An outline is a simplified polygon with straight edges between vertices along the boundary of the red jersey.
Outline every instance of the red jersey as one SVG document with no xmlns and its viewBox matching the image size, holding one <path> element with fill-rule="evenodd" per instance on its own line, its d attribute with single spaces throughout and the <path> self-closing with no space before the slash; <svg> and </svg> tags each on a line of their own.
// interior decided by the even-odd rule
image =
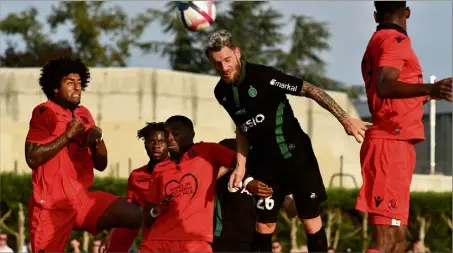
<svg viewBox="0 0 453 253">
<path fill-rule="evenodd" d="M 150 183 L 150 190 L 149 201 L 155 203 L 169 195 L 173 195 L 174 199 L 170 203 L 168 209 L 158 217 L 152 226 L 146 240 L 199 240 L 212 242 L 213 238 L 213 223 L 214 207 L 215 185 L 220 166 L 230 167 L 236 155 L 236 153 L 216 143 L 201 143 L 194 144 L 192 148 L 182 156 L 179 163 L 173 160 L 168 159 L 156 165 L 154 172 L 156 176 Z"/>
<path fill-rule="evenodd" d="M 424 128 L 422 123 L 423 111 L 423 104 L 427 97 L 419 97 L 400 99 L 388 98 L 382 99 L 377 96 L 376 89 L 376 73 L 378 68 L 385 66 L 392 67 L 401 71 L 398 80 L 399 81 L 415 85 L 423 84 L 423 80 L 422 69 L 420 65 L 419 60 L 412 48 L 410 39 L 404 29 L 399 26 L 392 24 L 380 24 L 369 42 L 362 61 L 362 75 L 365 82 L 369 108 L 372 117 L 373 125 L 367 132 L 367 136 L 371 138 L 377 138 L 420 141 L 424 140 Z"/>
<path fill-rule="evenodd" d="M 79 106 L 72 112 L 51 101 L 48 101 L 35 107 L 33 111 L 26 140 L 28 142 L 40 144 L 46 144 L 52 142 L 66 131 L 68 123 L 75 117 L 81 119 L 87 130 L 76 138 L 76 140 L 72 140 L 53 157 L 36 168 L 34 168 L 32 172 L 33 198 L 36 203 L 46 208 L 71 208 L 78 205 L 78 196 L 93 184 L 94 176 L 93 166 L 90 149 L 84 145 L 84 142 L 88 129 L 96 125 L 87 107 Z"/>
<path fill-rule="evenodd" d="M 138 204 L 140 207 L 144 208 L 146 204 L 149 193 L 149 187 L 152 175 L 149 171 L 149 166 L 153 165 L 146 165 L 132 171 L 129 177 L 127 186 L 126 195 L 126 200 L 129 202 Z M 137 235 L 138 235 L 139 230 L 133 230 L 122 228 L 116 228 L 113 232 L 109 247 L 108 252 L 128 252 Z M 146 238 L 146 236 L 150 229 L 143 227 L 142 234 L 142 238 Z M 144 215 L 150 215 L 145 213 L 144 213 Z"/>
</svg>

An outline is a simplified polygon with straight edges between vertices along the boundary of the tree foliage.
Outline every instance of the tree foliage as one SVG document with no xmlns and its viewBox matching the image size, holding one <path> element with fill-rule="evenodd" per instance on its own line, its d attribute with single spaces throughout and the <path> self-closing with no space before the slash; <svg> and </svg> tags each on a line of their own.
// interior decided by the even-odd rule
<svg viewBox="0 0 453 253">
<path fill-rule="evenodd" d="M 319 54 L 330 49 L 328 42 L 330 34 L 327 28 L 327 23 L 317 21 L 310 17 L 302 15 L 294 15 L 288 19 L 271 7 L 267 1 L 243 2 L 245 1 L 233 1 L 228 3 L 225 11 L 217 12 L 216 20 L 209 31 L 196 33 L 186 30 L 175 13 L 177 8 L 177 2 L 169 2 L 164 10 L 152 9 L 153 13 L 163 26 L 163 32 L 174 36 L 172 41 L 168 43 L 162 42 L 154 42 L 153 52 L 161 52 L 161 55 L 170 59 L 170 64 L 173 69 L 198 73 L 213 74 L 214 72 L 204 54 L 203 45 L 207 34 L 211 31 L 222 28 L 228 30 L 232 33 L 235 43 L 240 46 L 243 58 L 249 61 L 273 66 L 289 74 L 303 78 L 324 88 L 343 91 L 345 88 L 341 82 L 324 77 L 325 63 Z M 286 26 L 292 26 L 293 30 L 290 36 L 285 35 L 281 30 Z M 216 2 L 217 10 L 224 7 L 220 2 Z M 290 48 L 286 51 L 281 48 L 288 43 Z"/>
<path fill-rule="evenodd" d="M 140 38 L 146 28 L 151 21 L 152 16 L 146 12 L 140 13 L 134 17 L 128 17 L 125 11 L 116 5 L 108 6 L 103 2 L 67 1 L 52 5 L 52 11 L 44 24 L 37 19 L 38 11 L 33 7 L 19 13 L 11 13 L 0 21 L 0 32 L 9 35 L 19 35 L 26 46 L 23 50 L 18 50 L 18 45 L 13 43 L 9 39 L 7 48 L 0 57 L 1 65 L 11 67 L 26 67 L 41 66 L 49 60 L 58 56 L 72 55 L 80 57 L 88 66 L 126 66 L 132 47 L 141 48 L 142 44 Z M 53 42 L 43 30 L 46 23 L 53 33 L 62 26 L 70 23 L 72 38 Z"/>
<path fill-rule="evenodd" d="M 410 217 L 408 227 L 408 242 L 420 236 L 420 217 L 426 220 L 431 224 L 425 228 L 425 244 L 434 252 L 451 252 L 452 240 L 451 220 L 452 192 L 411 192 Z M 345 252 L 349 248 L 354 252 L 361 252 L 363 241 L 368 246 L 371 228 L 364 232 L 362 224 L 367 218 L 354 209 L 357 190 L 347 189 L 327 188 L 328 200 L 322 204 L 323 225 L 332 230 L 330 238 L 331 243 L 336 232 L 341 233 L 335 249 L 339 252 Z M 0 213 L 4 215 L 8 210 L 12 210 L 11 217 L 4 222 L 13 229 L 17 229 L 18 212 L 20 202 L 26 207 L 32 192 L 31 174 L 0 173 L 0 184 L 1 188 L 0 195 Z M 127 179 L 121 178 L 105 177 L 107 178 L 96 178 L 94 184 L 89 190 L 100 190 L 124 197 Z M 289 223 L 282 219 L 283 213 L 278 221 L 276 237 L 283 245 L 285 251 L 289 251 L 290 233 Z M 306 237 L 303 233 L 303 226 L 299 221 L 297 239 L 299 246 L 306 245 Z M 328 215 L 332 212 L 336 218 L 329 222 Z M 24 207 L 25 219 L 28 220 L 28 210 Z M 80 232 L 73 235 L 80 239 Z M 367 234 L 368 238 L 363 238 L 363 233 Z M 28 228 L 25 234 L 29 239 Z M 141 240 L 140 236 L 137 241 Z"/>
<path fill-rule="evenodd" d="M 173 70 L 207 74 L 215 74 L 204 53 L 203 45 L 208 32 L 216 29 L 224 28 L 232 32 L 235 41 L 240 47 L 244 59 L 254 62 L 273 66 L 289 74 L 300 77 L 321 87 L 327 89 L 347 92 L 352 98 L 357 98 L 363 93 L 363 89 L 346 86 L 342 83 L 325 76 L 325 61 L 320 57 L 322 53 L 330 49 L 329 44 L 330 34 L 328 30 L 328 24 L 304 15 L 285 17 L 266 1 L 258 1 L 250 2 L 244 1 L 216 2 L 217 10 L 217 18 L 210 31 L 200 32 L 192 32 L 185 29 L 177 12 L 178 1 L 170 1 L 162 8 L 156 9 L 150 8 L 134 16 L 130 16 L 120 7 L 110 3 L 93 1 L 89 2 L 66 1 L 53 4 L 51 13 L 43 23 L 38 20 L 38 11 L 34 8 L 29 8 L 21 12 L 8 14 L 0 23 L 0 32 L 9 36 L 20 36 L 25 48 L 8 40 L 6 49 L 0 55 L 0 66 L 15 67 L 30 67 L 41 66 L 57 56 L 73 55 L 79 57 L 90 66 L 127 66 L 132 49 L 137 48 L 143 52 L 157 54 L 168 59 Z M 160 41 L 156 40 L 142 41 L 141 36 L 152 22 L 159 22 L 163 32 L 171 36 L 171 41 Z M 53 41 L 44 30 L 48 26 L 53 33 L 66 25 L 70 27 L 71 38 Z M 289 35 L 282 33 L 285 26 L 293 28 Z"/>
</svg>

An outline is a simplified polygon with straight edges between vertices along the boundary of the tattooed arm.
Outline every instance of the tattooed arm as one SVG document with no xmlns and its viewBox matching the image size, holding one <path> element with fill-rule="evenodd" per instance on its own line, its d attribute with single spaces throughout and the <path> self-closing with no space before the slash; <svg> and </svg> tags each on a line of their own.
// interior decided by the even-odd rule
<svg viewBox="0 0 453 253">
<path fill-rule="evenodd" d="M 37 167 L 56 155 L 67 143 L 70 139 L 67 133 L 63 134 L 53 141 L 47 144 L 40 144 L 29 142 L 25 142 L 25 154 L 26 162 L 29 167 L 33 169 Z"/>
<path fill-rule="evenodd" d="M 324 90 L 301 79 L 284 73 L 274 68 L 264 66 L 262 70 L 264 83 L 268 83 L 273 91 L 277 94 L 281 93 L 308 97 L 314 100 L 321 106 L 337 118 L 343 126 L 348 134 L 352 135 L 356 138 L 357 142 L 361 143 L 365 135 L 365 131 L 371 123 L 361 121 L 350 117 Z"/>
<path fill-rule="evenodd" d="M 357 142 L 361 143 L 365 137 L 365 131 L 373 124 L 371 123 L 362 121 L 358 119 L 351 118 L 334 100 L 331 96 L 330 96 L 322 89 L 318 87 L 313 85 L 306 81 L 303 81 L 302 87 L 298 95 L 303 96 L 310 98 L 314 100 L 321 106 L 328 111 L 338 119 L 343 126 L 348 135 L 354 136 Z"/>
<path fill-rule="evenodd" d="M 25 155 L 26 161 L 29 167 L 33 169 L 41 165 L 45 162 L 53 157 L 75 136 L 84 131 L 85 128 L 80 120 L 74 118 L 69 124 L 67 131 L 60 136 L 54 140 L 48 143 L 44 144 L 39 144 L 32 142 L 26 142 L 25 147 Z"/>
<path fill-rule="evenodd" d="M 333 98 L 326 93 L 323 89 L 316 86 L 306 81 L 303 81 L 303 85 L 301 90 L 299 94 L 300 96 L 304 96 L 312 99 L 325 109 L 329 111 L 333 115 L 344 125 L 345 121 L 348 118 L 348 114 L 335 102 Z"/>
</svg>

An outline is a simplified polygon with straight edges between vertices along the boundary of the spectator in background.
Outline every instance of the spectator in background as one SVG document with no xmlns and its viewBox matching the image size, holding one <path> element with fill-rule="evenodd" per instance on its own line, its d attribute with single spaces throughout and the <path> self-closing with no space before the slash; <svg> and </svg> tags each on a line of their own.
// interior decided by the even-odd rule
<svg viewBox="0 0 453 253">
<path fill-rule="evenodd" d="M 28 242 L 27 247 L 27 252 L 32 253 L 33 252 L 31 246 L 31 242 L 32 241 Z"/>
<path fill-rule="evenodd" d="M 272 244 L 272 252 L 275 253 L 281 253 L 282 251 L 282 246 L 279 241 L 273 241 Z"/>
<path fill-rule="evenodd" d="M 8 235 L 6 233 L 2 232 L 0 232 L 0 252 L 3 253 L 10 253 L 15 252 L 7 245 Z"/>
<path fill-rule="evenodd" d="M 76 239 L 72 239 L 70 242 L 70 252 L 77 253 L 83 253 L 83 252 L 80 248 L 80 241 Z"/>
<path fill-rule="evenodd" d="M 95 239 L 93 242 L 93 244 L 91 252 L 94 253 L 98 253 L 102 242 L 100 239 Z"/>
<path fill-rule="evenodd" d="M 417 239 L 413 241 L 412 246 L 408 252 L 409 253 L 429 253 L 431 252 L 429 248 L 425 246 L 423 241 L 419 239 Z"/>
</svg>

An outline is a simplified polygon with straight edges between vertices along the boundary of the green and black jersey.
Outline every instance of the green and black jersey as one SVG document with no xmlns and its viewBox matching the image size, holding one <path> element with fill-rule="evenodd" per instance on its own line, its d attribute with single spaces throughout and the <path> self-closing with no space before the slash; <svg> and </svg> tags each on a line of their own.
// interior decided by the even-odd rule
<svg viewBox="0 0 453 253">
<path fill-rule="evenodd" d="M 303 85 L 303 80 L 286 74 L 272 67 L 247 62 L 243 61 L 241 65 L 241 72 L 239 80 L 237 84 L 228 84 L 220 80 L 214 91 L 217 101 L 223 106 L 237 126 L 239 126 L 242 132 L 246 137 L 253 151 L 272 159 L 279 158 L 286 159 L 292 157 L 291 151 L 295 148 L 304 133 L 298 121 L 295 117 L 286 95 L 287 94 L 295 95 L 300 93 Z"/>
</svg>

